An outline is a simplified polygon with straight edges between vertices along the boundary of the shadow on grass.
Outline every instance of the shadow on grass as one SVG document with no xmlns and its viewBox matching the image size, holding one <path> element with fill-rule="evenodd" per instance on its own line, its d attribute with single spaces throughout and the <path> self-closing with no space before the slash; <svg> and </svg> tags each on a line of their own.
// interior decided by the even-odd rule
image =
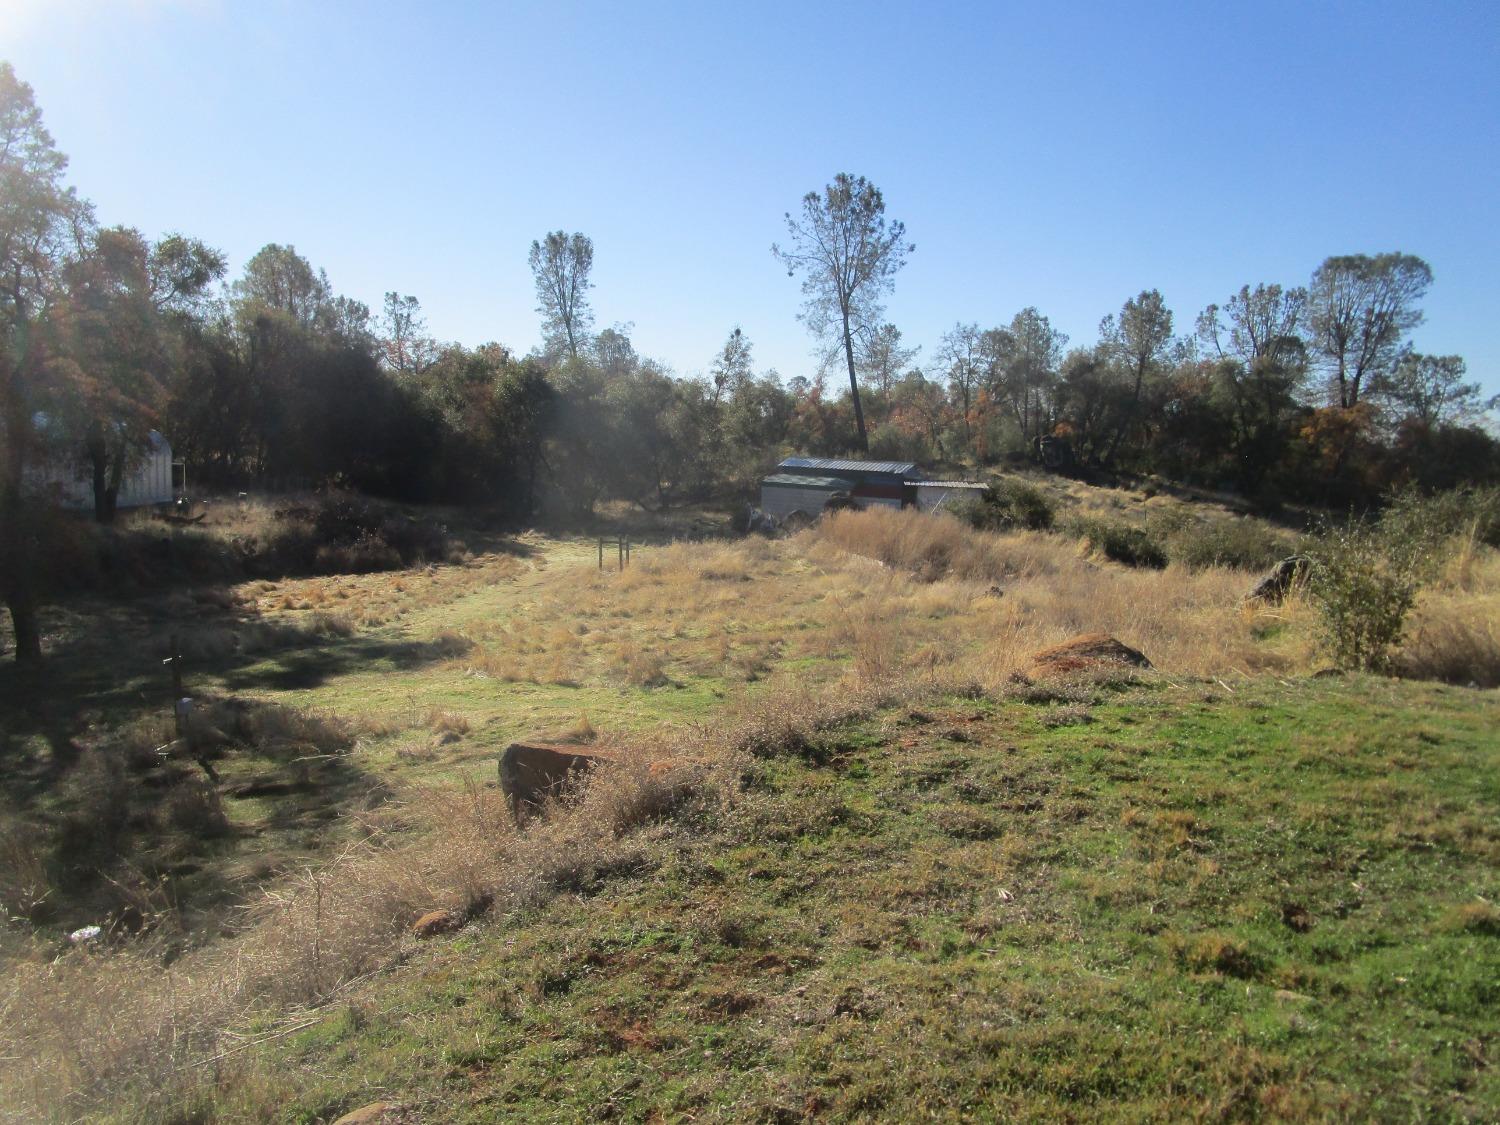
<svg viewBox="0 0 1500 1125">
<path fill-rule="evenodd" d="M 246 700 L 315 686 L 354 671 L 405 671 L 454 656 L 452 641 L 432 645 L 263 618 L 241 606 L 220 611 L 142 600 L 76 602 L 45 611 L 47 660 L 35 668 L 0 663 L 0 842 L 22 847 L 46 882 L 45 894 L 25 910 L 6 900 L 0 906 L 52 927 L 151 914 L 141 902 L 161 900 L 183 923 L 216 917 L 255 886 L 289 865 L 317 860 L 344 831 L 345 813 L 378 805 L 387 792 L 350 754 L 358 729 L 339 718 Z M 172 741 L 173 670 L 165 663 L 175 634 L 192 656 L 183 660 L 183 693 L 196 699 L 195 715 L 213 715 L 208 741 L 182 751 Z M 342 731 L 331 750 L 314 726 Z M 8 897 L 7 880 L 0 873 L 0 898 Z M 248 708 L 266 716 L 244 721 Z"/>
</svg>

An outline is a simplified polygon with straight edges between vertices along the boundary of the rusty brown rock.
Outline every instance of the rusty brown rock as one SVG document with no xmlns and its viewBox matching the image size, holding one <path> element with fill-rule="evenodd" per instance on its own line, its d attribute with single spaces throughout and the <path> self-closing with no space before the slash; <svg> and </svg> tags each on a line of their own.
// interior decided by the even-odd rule
<svg viewBox="0 0 1500 1125">
<path fill-rule="evenodd" d="M 566 747 L 521 743 L 512 743 L 499 759 L 499 782 L 513 817 L 520 824 L 529 813 L 539 809 L 546 800 L 559 796 L 566 786 L 608 757 L 597 752 L 585 754 Z"/>
<path fill-rule="evenodd" d="M 336 1119 L 333 1125 L 382 1125 L 386 1122 L 394 1120 L 394 1115 L 400 1112 L 400 1106 L 387 1102 L 376 1102 L 356 1109 Z"/>
<path fill-rule="evenodd" d="M 452 912 L 444 910 L 434 910 L 423 915 L 413 924 L 412 931 L 416 937 L 426 939 L 455 931 L 462 926 L 462 920 Z"/>
<path fill-rule="evenodd" d="M 1151 662 L 1144 654 L 1103 633 L 1090 633 L 1079 635 L 1033 654 L 1032 667 L 1035 673 L 1041 675 L 1063 675 L 1100 666 L 1115 665 L 1127 667 L 1151 668 Z"/>
</svg>

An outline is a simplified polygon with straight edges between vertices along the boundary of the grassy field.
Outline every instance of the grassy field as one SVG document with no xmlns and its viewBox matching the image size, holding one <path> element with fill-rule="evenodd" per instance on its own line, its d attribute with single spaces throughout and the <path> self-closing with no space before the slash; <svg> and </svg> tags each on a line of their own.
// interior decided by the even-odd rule
<svg viewBox="0 0 1500 1125">
<path fill-rule="evenodd" d="M 774 1119 L 810 1116 L 1493 1117 L 1500 1102 L 1491 1078 L 1500 826 L 1493 691 L 1386 679 L 1321 679 L 1315 614 L 1300 598 L 1274 609 L 1241 604 L 1254 573 L 1222 565 L 1119 566 L 1074 532 L 975 534 L 952 520 L 866 512 L 787 540 L 673 541 L 669 527 L 639 543 L 629 570 L 599 569 L 593 539 L 464 530 L 445 563 L 395 571 L 199 585 L 132 598 L 73 599 L 47 613 L 50 666 L 37 675 L 0 671 L 5 798 L 0 807 L 0 1085 L 5 1119 L 328 1120 L 364 1101 L 393 1100 L 411 1120 L 666 1118 Z M 1500 668 L 1500 559 L 1472 543 L 1425 594 L 1398 667 L 1463 682 Z M 513 739 L 550 737 L 611 742 L 632 762 L 531 832 L 511 829 L 494 785 L 496 755 Z M 1197 542 L 1289 542 L 1288 533 L 1175 499 L 1074 488 L 1076 516 L 1160 530 L 1174 560 Z M 1156 670 L 1126 682 L 1028 683 L 1029 654 L 1074 633 L 1108 631 L 1149 654 Z M 216 782 L 173 746 L 165 656 L 175 635 Z M 473 920 L 457 937 L 416 943 L 409 925 L 433 907 Z M 65 933 L 103 923 L 111 940 L 69 949 Z"/>
<path fill-rule="evenodd" d="M 888 1118 L 1093 1119 L 1491 1119 L 1500 1102 L 1493 1055 L 1500 1016 L 1500 756 L 1488 711 L 1464 691 L 1359 680 L 1241 683 L 1234 691 L 1160 682 L 1089 693 L 1071 704 L 943 698 L 830 730 L 803 751 L 749 764 L 743 799 L 695 822 L 656 833 L 634 868 L 418 952 L 397 977 L 346 993 L 311 1024 L 251 1060 L 216 1110 L 229 1119 L 324 1120 L 370 1100 L 391 1099 L 429 1121 Z"/>
</svg>

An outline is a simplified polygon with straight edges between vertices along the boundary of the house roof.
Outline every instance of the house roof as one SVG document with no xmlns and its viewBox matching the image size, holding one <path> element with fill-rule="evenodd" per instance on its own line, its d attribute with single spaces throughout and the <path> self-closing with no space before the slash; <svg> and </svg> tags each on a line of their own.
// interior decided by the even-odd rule
<svg viewBox="0 0 1500 1125">
<path fill-rule="evenodd" d="M 778 467 L 784 469 L 815 470 L 836 473 L 844 472 L 869 474 L 870 473 L 896 475 L 905 478 L 919 475 L 915 463 L 907 462 L 850 460 L 802 457 L 789 457 L 782 460 Z"/>
<path fill-rule="evenodd" d="M 976 489 L 981 490 L 988 489 L 989 485 L 981 482 L 961 481 L 908 480 L 904 482 L 907 486 L 921 488 L 966 489 Z"/>
<path fill-rule="evenodd" d="M 832 491 L 847 491 L 856 487 L 856 482 L 847 479 L 831 476 L 795 474 L 775 474 L 765 477 L 762 482 L 763 485 L 818 489 Z"/>
</svg>

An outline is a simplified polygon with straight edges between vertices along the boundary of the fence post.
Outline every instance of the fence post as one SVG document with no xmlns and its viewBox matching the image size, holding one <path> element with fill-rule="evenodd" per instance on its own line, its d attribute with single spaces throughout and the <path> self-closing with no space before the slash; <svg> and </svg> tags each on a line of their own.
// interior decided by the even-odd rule
<svg viewBox="0 0 1500 1125">
<path fill-rule="evenodd" d="M 602 571 L 603 563 L 603 554 L 604 540 L 602 536 L 598 538 L 598 568 Z"/>
</svg>

